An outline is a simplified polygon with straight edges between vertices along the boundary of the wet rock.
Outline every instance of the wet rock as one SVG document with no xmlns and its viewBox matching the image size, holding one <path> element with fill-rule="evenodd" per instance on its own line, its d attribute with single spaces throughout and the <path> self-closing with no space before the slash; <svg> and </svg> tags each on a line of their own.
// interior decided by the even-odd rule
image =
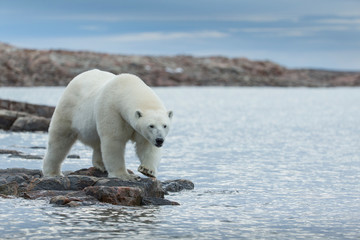
<svg viewBox="0 0 360 240">
<path fill-rule="evenodd" d="M 142 205 L 151 205 L 155 206 L 166 205 L 181 205 L 178 202 L 172 201 L 162 198 L 158 198 L 144 197 L 142 200 Z"/>
<path fill-rule="evenodd" d="M 50 119 L 42 117 L 34 116 L 27 116 L 25 117 L 21 117 L 17 118 L 10 128 L 11 131 L 47 131 L 49 127 L 50 121 Z"/>
<path fill-rule="evenodd" d="M 29 159 L 36 159 L 40 160 L 43 159 L 43 156 L 38 155 L 26 154 L 19 152 L 15 153 L 14 153 L 9 156 L 10 158 L 14 158 Z"/>
<path fill-rule="evenodd" d="M 85 205 L 80 202 L 76 201 L 70 201 L 70 202 L 64 205 L 64 206 L 69 207 L 78 207 L 83 205 Z"/>
<path fill-rule="evenodd" d="M 103 172 L 100 170 L 94 167 L 89 167 L 91 168 L 86 168 L 82 169 L 72 172 L 68 173 L 68 175 L 83 175 L 87 176 L 102 177 L 107 177 L 108 175 L 108 173 L 107 172 Z"/>
<path fill-rule="evenodd" d="M 69 179 L 70 183 L 69 190 L 81 190 L 85 188 L 86 187 L 95 185 L 99 180 L 97 177 L 89 176 L 74 175 L 70 175 L 66 177 Z"/>
<path fill-rule="evenodd" d="M 155 179 L 143 178 L 139 182 L 125 181 L 115 178 L 110 178 L 104 177 L 104 173 L 94 168 L 84 169 L 79 170 L 62 177 L 42 177 L 41 170 L 32 170 L 20 168 L 14 168 L 12 169 L 0 169 L 0 196 L 19 196 L 28 199 L 49 199 L 51 203 L 55 205 L 71 207 L 104 203 L 129 206 L 152 205 L 177 205 L 178 203 L 164 199 L 164 191 L 161 182 Z M 187 180 L 176 180 L 176 182 L 180 182 L 184 184 Z M 165 181 L 170 184 L 171 181 Z"/>
<path fill-rule="evenodd" d="M 55 109 L 55 107 L 51 106 L 42 105 L 26 103 L 27 102 L 21 102 L 9 100 L 0 99 L 0 108 L 1 109 L 11 112 L 17 116 L 17 117 L 21 116 L 32 115 L 39 116 L 47 118 L 51 118 L 53 113 Z M 0 110 L 0 115 L 2 111 Z"/>
<path fill-rule="evenodd" d="M 46 199 L 51 198 L 57 196 L 64 196 L 68 194 L 69 192 L 70 191 L 62 190 L 64 191 L 56 190 L 34 190 L 28 191 L 28 189 L 24 190 L 26 191 L 21 192 L 20 196 L 27 199 Z"/>
<path fill-rule="evenodd" d="M 44 178 L 37 178 L 31 181 L 28 185 L 27 191 L 46 190 L 70 190 L 70 180 L 66 177 L 46 177 Z"/>
<path fill-rule="evenodd" d="M 83 175 L 99 177 L 107 177 L 108 175 L 107 171 L 104 172 L 94 167 L 89 167 L 91 168 L 86 168 L 82 169 L 72 172 L 67 173 L 67 175 Z M 128 173 L 130 174 L 134 174 L 134 172 L 129 169 L 127 169 Z"/>
<path fill-rule="evenodd" d="M 10 195 L 17 196 L 18 194 L 18 188 L 19 186 L 17 182 L 9 182 L 11 183 L 7 183 L 0 185 L 0 194 L 6 195 Z"/>
<path fill-rule="evenodd" d="M 92 186 L 84 188 L 84 192 L 88 195 L 93 196 L 101 202 L 109 203 L 114 205 L 133 206 L 140 206 L 142 202 L 142 194 L 143 196 L 141 189 L 134 187 L 120 187 L 100 186 Z"/>
<path fill-rule="evenodd" d="M 175 180 L 169 180 L 162 182 L 162 186 L 165 192 L 178 192 L 184 190 L 192 190 L 194 189 L 194 185 L 191 181 L 182 179 L 179 179 Z"/>
<path fill-rule="evenodd" d="M 120 179 L 116 178 L 103 178 L 105 179 L 101 179 L 93 186 L 110 186 L 108 187 L 117 186 L 136 187 L 143 190 L 144 196 L 147 197 L 152 197 L 163 198 L 164 196 L 164 191 L 161 186 L 161 182 L 153 179 L 147 178 L 142 178 L 141 181 L 131 182 L 133 181 L 124 181 Z"/>
<path fill-rule="evenodd" d="M 13 124 L 19 116 L 17 112 L 6 110 L 0 109 L 0 129 L 7 130 L 9 130 Z"/>
<path fill-rule="evenodd" d="M 62 205 L 64 205 L 70 202 L 71 202 L 71 200 L 65 196 L 61 195 L 60 196 L 56 196 L 51 198 L 50 201 L 51 204 Z"/>
<path fill-rule="evenodd" d="M 0 154 L 4 154 L 17 155 L 23 154 L 22 152 L 14 150 L 0 149 Z"/>
<path fill-rule="evenodd" d="M 38 169 L 32 170 L 34 169 L 16 168 L 10 168 L 6 169 L 0 169 L 0 176 L 9 175 L 15 175 L 22 174 L 26 174 L 27 176 L 34 177 L 38 178 L 42 176 L 42 174 L 41 170 L 36 170 Z"/>
<path fill-rule="evenodd" d="M 51 196 L 50 203 L 58 206 L 75 207 L 89 205 L 97 204 L 99 202 L 95 197 L 87 195 L 84 191 L 69 191 L 71 192 L 67 192 L 60 194 L 62 195 L 56 195 L 52 197 Z"/>
<path fill-rule="evenodd" d="M 54 110 L 54 107 L 26 103 L 0 99 L 0 129 L 14 131 L 47 131 L 49 126 L 50 120 Z"/>
</svg>

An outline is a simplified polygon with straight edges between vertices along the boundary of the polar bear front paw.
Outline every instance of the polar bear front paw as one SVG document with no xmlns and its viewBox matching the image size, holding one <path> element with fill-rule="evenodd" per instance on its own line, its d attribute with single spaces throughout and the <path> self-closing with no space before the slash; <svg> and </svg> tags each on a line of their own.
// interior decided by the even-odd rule
<svg viewBox="0 0 360 240">
<path fill-rule="evenodd" d="M 104 165 L 93 164 L 94 167 L 102 172 L 106 172 L 106 170 L 104 166 Z"/>
<path fill-rule="evenodd" d="M 156 178 L 155 173 L 155 171 L 153 170 L 151 170 L 141 165 L 138 167 L 138 171 L 146 176 L 154 178 Z"/>
</svg>

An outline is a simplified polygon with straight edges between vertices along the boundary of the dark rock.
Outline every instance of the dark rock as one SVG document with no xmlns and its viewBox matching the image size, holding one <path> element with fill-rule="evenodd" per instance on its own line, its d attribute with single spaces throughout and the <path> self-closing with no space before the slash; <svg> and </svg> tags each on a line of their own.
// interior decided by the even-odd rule
<svg viewBox="0 0 360 240">
<path fill-rule="evenodd" d="M 27 175 L 22 173 L 21 173 L 17 175 L 10 175 L 6 176 L 6 181 L 9 182 L 15 182 L 19 184 L 20 184 L 28 180 L 29 179 Z"/>
<path fill-rule="evenodd" d="M 0 186 L 0 194 L 6 195 L 10 195 L 17 196 L 18 194 L 18 188 L 19 186 L 17 182 L 12 182 L 8 183 L 5 184 L 1 185 Z"/>
<path fill-rule="evenodd" d="M 91 186 L 85 188 L 84 191 L 87 195 L 89 195 L 93 196 L 101 202 L 109 203 L 114 205 L 135 206 L 140 206 L 142 202 L 142 194 L 143 196 L 141 189 L 134 187 L 120 187 L 98 186 Z"/>
<path fill-rule="evenodd" d="M 94 167 L 89 167 L 91 168 L 86 168 L 82 169 L 72 172 L 71 172 L 66 175 L 84 175 L 88 176 L 103 177 L 107 177 L 108 175 L 107 171 L 104 172 Z M 130 174 L 134 174 L 134 172 L 129 169 L 127 169 L 128 173 Z"/>
<path fill-rule="evenodd" d="M 0 129 L 9 130 L 18 117 L 17 113 L 16 112 L 0 109 Z"/>
<path fill-rule="evenodd" d="M 62 195 L 58 196 L 55 196 L 50 199 L 50 203 L 53 204 L 60 205 L 64 205 L 72 201 L 68 198 Z"/>
<path fill-rule="evenodd" d="M 0 129 L 6 130 L 17 131 L 47 131 L 50 123 L 50 119 L 54 111 L 54 107 L 32 104 L 7 100 L 0 100 Z"/>
<path fill-rule="evenodd" d="M 14 150 L 0 149 L 0 154 L 4 154 L 17 155 L 23 154 L 22 152 Z"/>
<path fill-rule="evenodd" d="M 79 155 L 71 154 L 73 155 L 68 155 L 67 158 L 72 159 L 80 159 L 80 156 Z"/>
<path fill-rule="evenodd" d="M 156 206 L 163 205 L 181 205 L 178 202 L 172 201 L 162 198 L 156 198 L 144 197 L 142 200 L 142 205 L 152 205 Z"/>
<path fill-rule="evenodd" d="M 85 187 L 92 186 L 97 183 L 99 179 L 97 177 L 87 176 L 74 175 L 70 175 L 66 177 L 70 180 L 70 183 L 69 190 L 81 190 L 85 188 Z"/>
<path fill-rule="evenodd" d="M 152 197 L 163 198 L 164 196 L 164 192 L 161 186 L 161 182 L 148 178 L 142 178 L 141 181 L 134 182 L 132 181 L 124 181 L 120 179 L 116 178 L 103 178 L 98 181 L 94 186 L 119 186 L 136 187 L 143 190 L 144 196 L 147 197 Z"/>
<path fill-rule="evenodd" d="M 47 131 L 49 127 L 50 121 L 51 120 L 43 117 L 33 116 L 27 116 L 25 117 L 21 117 L 17 118 L 10 128 L 11 131 Z"/>
<path fill-rule="evenodd" d="M 182 179 L 179 179 L 175 180 L 169 180 L 162 182 L 162 186 L 165 192 L 178 192 L 184 190 L 192 190 L 194 189 L 194 185 L 191 181 Z"/>
<path fill-rule="evenodd" d="M 12 158 L 16 158 L 29 159 L 37 159 L 42 160 L 43 158 L 43 156 L 38 155 L 26 154 L 19 152 L 17 153 L 12 154 L 8 157 Z"/>
<path fill-rule="evenodd" d="M 115 178 L 111 178 L 103 177 L 104 173 L 94 168 L 78 170 L 62 177 L 42 177 L 41 170 L 32 170 L 20 168 L 15 168 L 11 169 L 0 169 L 0 196 L 19 196 L 28 199 L 50 199 L 50 202 L 56 205 L 73 207 L 78 206 L 106 203 L 129 206 L 152 205 L 178 205 L 178 203 L 164 199 L 164 191 L 162 188 L 161 182 L 155 179 L 143 178 L 139 181 L 125 181 Z M 180 182 L 185 188 L 189 189 L 188 184 L 186 180 L 177 180 L 174 182 Z M 91 174 L 96 175 L 103 175 L 101 176 L 91 176 Z M 172 181 L 166 181 L 169 185 Z"/>
<path fill-rule="evenodd" d="M 37 178 L 31 181 L 28 186 L 27 191 L 44 190 L 71 190 L 70 187 L 70 180 L 66 177 L 48 177 L 44 178 Z"/>
<path fill-rule="evenodd" d="M 76 201 L 70 201 L 70 202 L 64 205 L 64 206 L 69 207 L 78 207 L 83 205 L 85 205 L 80 202 Z"/>
<path fill-rule="evenodd" d="M 21 168 L 9 168 L 7 169 L 0 169 L 0 176 L 7 175 L 16 174 L 25 174 L 32 177 L 41 177 L 42 175 L 42 174 L 41 170 L 34 169 L 36 170 Z"/>
<path fill-rule="evenodd" d="M 28 103 L 9 100 L 0 99 L 0 109 L 3 109 L 8 110 L 14 113 L 19 116 L 33 115 L 47 118 L 51 118 L 53 113 L 55 109 L 55 107 Z"/>
<path fill-rule="evenodd" d="M 90 168 L 81 169 L 73 172 L 71 172 L 67 175 L 83 175 L 87 176 L 102 177 L 107 177 L 108 175 L 108 173 L 107 172 L 103 172 L 100 170 L 94 167 L 90 167 Z"/>
<path fill-rule="evenodd" d="M 31 146 L 30 149 L 46 149 L 46 147 L 40 146 Z"/>
<path fill-rule="evenodd" d="M 1 177 L 0 180 L 0 185 L 6 184 L 7 182 L 7 180 L 3 177 Z"/>
<path fill-rule="evenodd" d="M 59 190 L 32 190 L 30 191 L 24 191 L 19 195 L 22 197 L 28 199 L 46 199 L 51 198 L 57 196 L 61 196 L 66 195 L 70 192 L 66 190 L 61 191 Z"/>
</svg>

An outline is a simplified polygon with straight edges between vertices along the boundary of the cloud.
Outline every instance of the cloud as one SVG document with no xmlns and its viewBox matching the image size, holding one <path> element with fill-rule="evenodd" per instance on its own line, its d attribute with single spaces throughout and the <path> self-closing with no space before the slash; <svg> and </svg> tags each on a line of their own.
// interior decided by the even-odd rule
<svg viewBox="0 0 360 240">
<path fill-rule="evenodd" d="M 23 38 L 20 40 L 17 39 L 9 42 L 20 47 L 44 49 L 64 49 L 81 50 L 100 51 L 98 52 L 136 53 L 141 54 L 141 50 L 145 54 L 156 54 L 156 52 L 160 50 L 162 51 L 166 48 L 179 49 L 182 47 L 189 49 L 194 41 L 201 39 L 206 39 L 206 41 L 221 39 L 231 36 L 228 33 L 216 31 L 197 31 L 193 32 L 144 32 L 124 34 L 92 36 L 82 36 L 78 37 L 74 36 L 60 37 L 54 37 L 48 38 L 44 37 L 40 38 Z"/>
<path fill-rule="evenodd" d="M 229 34 L 223 32 L 215 31 L 200 31 L 196 32 L 148 32 L 129 34 L 124 34 L 111 36 L 99 37 L 106 41 L 119 42 L 123 42 L 144 41 L 159 41 L 166 40 L 187 39 L 210 38 L 223 38 L 228 36 Z"/>
<path fill-rule="evenodd" d="M 331 26 L 327 25 L 323 26 L 317 26 L 295 27 L 291 26 L 287 27 L 271 27 L 265 28 L 261 27 L 243 28 L 234 29 L 236 28 L 229 29 L 230 32 L 235 32 L 233 33 L 239 32 L 250 33 L 270 35 L 281 37 L 298 37 L 309 36 L 317 34 L 321 32 L 330 31 L 335 32 L 356 31 L 360 30 L 359 26 L 354 27 L 343 25 L 344 26 L 335 25 Z"/>
<path fill-rule="evenodd" d="M 79 27 L 79 29 L 87 31 L 94 32 L 103 31 L 107 29 L 105 26 L 95 25 L 83 25 Z"/>
<path fill-rule="evenodd" d="M 231 13 L 224 14 L 220 13 L 214 14 L 176 14 L 170 15 L 166 13 L 158 14 L 145 14 L 147 13 L 140 14 L 134 13 L 132 14 L 120 14 L 116 15 L 112 14 L 73 14 L 51 15 L 39 15 L 37 18 L 47 20 L 74 21 L 93 22 L 114 22 L 137 21 L 155 21 L 166 22 L 170 21 L 189 22 L 205 22 L 210 21 L 227 22 L 225 21 L 234 22 L 267 22 L 290 21 L 297 21 L 299 18 L 289 14 L 290 15 L 258 14 L 229 14 Z"/>
<path fill-rule="evenodd" d="M 356 25 L 360 25 L 360 17 L 335 17 L 331 18 L 327 18 L 321 19 L 316 22 L 321 23 L 328 24 L 343 25 L 349 25 L 351 26 Z"/>
</svg>

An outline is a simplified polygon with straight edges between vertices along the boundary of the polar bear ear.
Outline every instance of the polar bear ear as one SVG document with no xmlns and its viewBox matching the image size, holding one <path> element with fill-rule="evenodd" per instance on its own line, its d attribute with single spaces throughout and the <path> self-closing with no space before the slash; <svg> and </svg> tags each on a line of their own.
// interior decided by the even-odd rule
<svg viewBox="0 0 360 240">
<path fill-rule="evenodd" d="M 135 113 L 135 117 L 138 119 L 142 117 L 143 115 L 141 111 L 139 110 L 138 109 Z"/>
<path fill-rule="evenodd" d="M 173 111 L 168 111 L 168 117 L 171 119 L 173 116 Z"/>
</svg>

